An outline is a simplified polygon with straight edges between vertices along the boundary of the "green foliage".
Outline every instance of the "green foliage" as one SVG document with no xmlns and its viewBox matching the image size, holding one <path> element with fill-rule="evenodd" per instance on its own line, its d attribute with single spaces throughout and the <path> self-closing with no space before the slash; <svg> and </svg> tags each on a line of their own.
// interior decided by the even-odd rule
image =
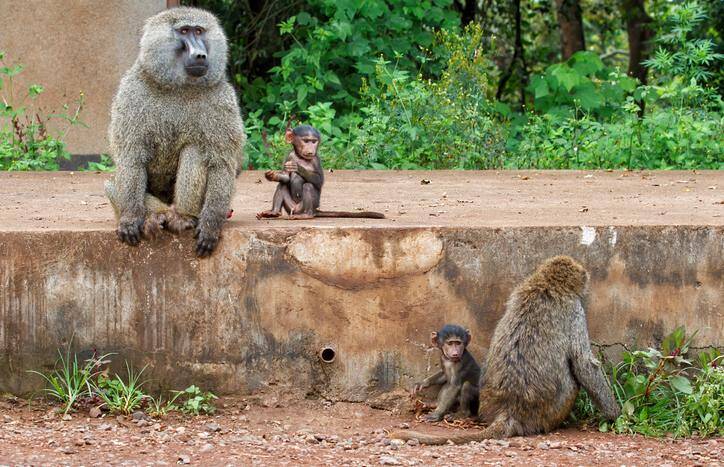
<svg viewBox="0 0 724 467">
<path fill-rule="evenodd" d="M 359 91 L 365 78 L 374 85 L 376 71 L 373 57 L 384 56 L 395 57 L 407 71 L 416 69 L 425 61 L 421 49 L 431 46 L 433 39 L 432 29 L 455 27 L 459 21 L 451 7 L 453 0 L 370 0 L 363 2 L 354 1 L 310 0 L 305 3 L 303 9 L 278 25 L 281 35 L 292 39 L 289 48 L 281 54 L 279 65 L 270 68 L 271 78 L 268 82 L 259 81 L 249 82 L 241 76 L 235 77 L 245 95 L 262 96 L 261 100 L 254 99 L 254 106 L 261 105 L 265 110 L 286 116 L 303 112 L 311 105 L 331 99 L 337 111 L 354 109 L 359 100 Z"/>
<path fill-rule="evenodd" d="M 598 56 L 590 52 L 576 52 L 567 62 L 550 65 L 543 75 L 534 77 L 527 89 L 534 96 L 534 109 L 539 112 L 563 116 L 574 116 L 578 111 L 594 116 L 601 120 L 614 115 L 625 101 L 626 94 L 632 92 L 637 86 L 637 81 L 614 69 L 606 67 Z"/>
<path fill-rule="evenodd" d="M 88 162 L 87 167 L 83 170 L 90 171 L 113 172 L 115 169 L 115 167 L 111 157 L 107 154 L 100 154 L 100 162 Z"/>
<path fill-rule="evenodd" d="M 100 374 L 95 384 L 96 394 L 103 400 L 105 407 L 113 413 L 131 414 L 135 410 L 139 408 L 148 396 L 143 393 L 142 387 L 145 383 L 139 380 L 147 366 L 144 366 L 137 374 L 126 361 L 127 377 L 125 381 L 118 374 L 109 379 Z"/>
<path fill-rule="evenodd" d="M 43 86 L 32 84 L 23 92 L 17 93 L 14 83 L 14 78 L 24 70 L 23 65 L 11 65 L 4 62 L 5 54 L 0 50 L 0 170 L 55 170 L 59 168 L 57 161 L 62 158 L 69 160 L 70 156 L 65 147 L 64 139 L 71 126 L 83 125 L 79 118 L 84 105 L 84 96 L 82 92 L 75 102 L 74 109 L 70 110 L 68 105 L 64 105 L 62 113 L 45 115 L 34 107 L 35 99 L 44 91 Z M 49 134 L 48 123 L 52 120 L 66 122 L 65 128 L 54 135 Z"/>
<path fill-rule="evenodd" d="M 691 37 L 692 33 L 702 24 L 707 17 L 704 7 L 697 0 L 681 4 L 674 4 L 664 22 L 667 31 L 657 37 L 656 42 L 660 44 L 653 58 L 643 62 L 665 80 L 676 76 L 686 83 L 693 81 L 706 82 L 713 76 L 712 70 L 717 62 L 722 59 L 724 55 L 716 52 L 716 47 L 712 39 Z"/>
<path fill-rule="evenodd" d="M 720 63 L 723 55 L 713 52 L 711 45 L 702 47 L 703 40 L 691 40 L 686 36 L 705 15 L 696 2 L 674 7 L 669 26 L 672 33 L 663 35 L 662 41 L 669 45 L 669 49 L 662 49 L 647 63 L 657 74 L 657 84 L 649 86 L 636 86 L 635 81 L 605 67 L 597 57 L 587 52 L 578 52 L 566 63 L 549 66 L 544 75 L 533 79 L 529 87 L 537 112 L 513 125 L 508 142 L 510 154 L 505 166 L 520 168 L 531 167 L 549 169 L 563 168 L 578 169 L 608 168 L 689 169 L 724 169 L 723 105 L 721 96 L 696 80 L 711 76 L 705 67 Z M 641 104 L 646 103 L 647 112 L 641 118 Z"/>
<path fill-rule="evenodd" d="M 351 149 L 332 162 L 336 165 L 349 168 L 400 169 L 481 169 L 501 166 L 504 149 L 504 135 L 494 116 L 510 113 L 506 106 L 496 106 L 491 81 L 496 76 L 495 67 L 484 52 L 483 31 L 479 25 L 471 24 L 461 36 L 443 31 L 436 36 L 436 44 L 447 61 L 439 79 L 435 80 L 424 79 L 421 75 L 413 78 L 410 73 L 401 68 L 399 62 L 392 63 L 382 58 L 377 59 L 375 80 L 378 87 L 365 86 L 363 92 L 362 121 L 349 145 Z"/>
<path fill-rule="evenodd" d="M 432 45 L 446 61 L 440 65 L 440 79 L 431 80 L 405 70 L 400 59 L 392 62 L 380 56 L 375 62 L 374 86 L 364 79 L 360 95 L 360 111 L 350 114 L 341 122 L 335 119 L 336 111 L 330 102 L 317 103 L 305 110 L 306 121 L 319 129 L 325 137 L 322 150 L 325 167 L 359 169 L 406 168 L 443 168 L 480 169 L 501 166 L 504 149 L 504 129 L 495 118 L 510 116 L 510 108 L 494 101 L 494 88 L 491 82 L 497 78 L 496 68 L 485 53 L 483 32 L 480 26 L 473 24 L 461 35 L 440 31 L 435 35 Z M 283 140 L 283 130 L 286 122 L 274 116 L 267 122 L 275 128 L 269 132 L 265 132 L 260 110 L 247 117 L 247 127 L 250 134 L 248 152 L 253 168 L 278 168 L 289 147 Z"/>
<path fill-rule="evenodd" d="M 630 95 L 618 116 L 610 122 L 602 122 L 586 112 L 579 118 L 559 116 L 555 114 L 531 115 L 528 120 L 512 133 L 513 137 L 508 142 L 511 153 L 505 165 L 512 168 L 571 169 L 620 168 L 677 169 L 724 169 L 724 141 L 722 136 L 724 129 L 721 111 L 683 107 L 669 108 L 651 105 L 643 118 L 638 117 L 639 107 Z"/>
<path fill-rule="evenodd" d="M 40 375 L 46 382 L 48 387 L 43 390 L 46 394 L 60 402 L 63 406 L 63 413 L 67 414 L 80 399 L 93 394 L 93 380 L 99 373 L 101 366 L 107 363 L 106 359 L 110 354 L 86 360 L 84 364 L 79 364 L 77 355 L 73 354 L 72 359 L 70 353 L 70 342 L 65 355 L 58 349 L 59 358 L 53 371 L 47 374 L 32 369 L 28 372 Z"/>
<path fill-rule="evenodd" d="M 689 436 L 697 432 L 700 436 L 724 435 L 724 426 L 720 421 L 722 405 L 724 401 L 724 390 L 720 384 L 723 378 L 722 369 L 717 366 L 722 356 L 717 356 L 701 368 L 693 367 L 687 356 L 693 337 L 686 337 L 684 327 L 679 327 L 662 341 L 661 350 L 651 349 L 624 353 L 622 362 L 614 367 L 612 380 L 615 393 L 622 404 L 622 414 L 612 427 L 616 432 L 639 433 L 652 436 L 672 435 L 677 436 Z"/>
<path fill-rule="evenodd" d="M 584 421 L 599 420 L 599 428 L 602 432 L 611 430 L 620 433 L 635 433 L 658 437 L 670 435 L 677 437 L 700 436 L 724 436 L 724 368 L 720 367 L 724 361 L 722 355 L 715 349 L 699 352 L 698 365 L 694 365 L 687 357 L 694 335 L 687 338 L 684 327 L 679 327 L 663 340 L 660 349 L 635 350 L 623 352 L 621 362 L 609 368 L 610 379 L 616 398 L 622 407 L 622 415 L 612 423 L 603 421 L 584 390 L 579 394 L 572 417 L 574 421 Z"/>
<path fill-rule="evenodd" d="M 104 402 L 100 406 L 109 412 L 127 415 L 145 407 L 148 414 L 155 417 L 167 415 L 170 411 L 179 411 L 191 415 L 212 414 L 216 411 L 213 402 L 218 397 L 209 391 L 203 391 L 194 384 L 182 391 L 172 391 L 172 397 L 165 400 L 162 395 L 153 397 L 144 393 L 143 388 L 145 381 L 140 380 L 147 366 L 136 373 L 126 361 L 126 375 L 124 379 L 116 373 L 113 377 L 106 376 L 107 370 L 100 371 L 102 367 L 111 362 L 106 358 L 112 354 L 99 355 L 87 360 L 84 364 L 79 364 L 77 355 L 70 356 L 70 346 L 64 356 L 59 350 L 59 359 L 54 370 L 48 374 L 30 369 L 29 372 L 40 375 L 48 385 L 44 392 L 63 404 L 63 414 L 67 413 L 80 403 L 98 398 Z"/>
<path fill-rule="evenodd" d="M 165 399 L 161 393 L 158 397 L 148 396 L 147 400 L 148 402 L 147 413 L 152 417 L 165 417 L 168 413 L 177 409 L 178 408 L 174 405 L 175 401 L 182 392 L 177 392 L 169 399 Z"/>
<path fill-rule="evenodd" d="M 173 400 L 178 402 L 174 404 L 181 412 L 194 415 L 207 414 L 212 414 L 216 411 L 213 401 L 219 398 L 210 391 L 203 391 L 194 384 L 182 391 L 172 391 L 175 395 Z"/>
</svg>

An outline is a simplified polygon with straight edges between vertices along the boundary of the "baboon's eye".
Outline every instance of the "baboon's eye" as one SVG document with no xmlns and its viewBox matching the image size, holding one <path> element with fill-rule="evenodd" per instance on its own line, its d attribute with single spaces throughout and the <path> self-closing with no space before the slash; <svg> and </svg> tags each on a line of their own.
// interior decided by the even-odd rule
<svg viewBox="0 0 724 467">
<path fill-rule="evenodd" d="M 195 32 L 197 36 L 200 36 L 203 32 L 204 31 L 200 28 L 196 28 Z"/>
<path fill-rule="evenodd" d="M 184 27 L 185 28 L 181 28 L 180 32 L 183 36 L 184 35 L 188 34 L 189 30 L 188 28 Z"/>
</svg>

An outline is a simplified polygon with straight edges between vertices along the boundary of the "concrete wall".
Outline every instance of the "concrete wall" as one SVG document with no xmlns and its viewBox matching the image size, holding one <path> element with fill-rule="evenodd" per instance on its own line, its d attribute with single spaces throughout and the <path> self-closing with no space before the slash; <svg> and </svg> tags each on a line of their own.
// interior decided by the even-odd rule
<svg viewBox="0 0 724 467">
<path fill-rule="evenodd" d="M 108 151 L 106 135 L 111 101 L 122 75 L 131 65 L 136 58 L 143 20 L 166 7 L 166 0 L 0 0 L 2 23 L 0 30 L 0 50 L 6 51 L 6 62 L 23 64 L 27 69 L 17 77 L 16 89 L 26 88 L 30 84 L 42 84 L 46 90 L 37 100 L 38 105 L 48 111 L 61 111 L 63 103 L 72 104 L 81 91 L 85 94 L 86 104 L 80 119 L 90 128 L 74 127 L 67 135 L 68 149 L 75 154 L 95 154 Z"/>
<path fill-rule="evenodd" d="M 135 248 L 123 247 L 110 231 L 0 232 L 0 391 L 26 391 L 41 386 L 41 381 L 24 370 L 51 368 L 58 351 L 73 338 L 73 348 L 88 355 L 94 350 L 116 352 L 119 366 L 126 358 L 139 367 L 147 364 L 155 385 L 178 388 L 195 381 L 223 392 L 248 392 L 271 385 L 292 384 L 297 391 L 321 394 L 332 399 L 363 400 L 414 381 L 436 364 L 436 354 L 426 351 L 427 335 L 446 321 L 460 323 L 472 329 L 474 355 L 482 356 L 511 289 L 546 257 L 563 253 L 579 258 L 590 270 L 592 279 L 588 320 L 592 340 L 620 351 L 619 345 L 653 346 L 678 325 L 699 331 L 696 346 L 721 345 L 724 339 L 722 308 L 722 274 L 724 270 L 724 231 L 721 226 L 636 227 L 378 228 L 302 228 L 228 229 L 217 253 L 201 261 L 191 255 L 191 238 L 167 238 Z M 333 364 L 321 364 L 316 354 L 326 343 L 337 347 L 337 358 Z"/>
</svg>

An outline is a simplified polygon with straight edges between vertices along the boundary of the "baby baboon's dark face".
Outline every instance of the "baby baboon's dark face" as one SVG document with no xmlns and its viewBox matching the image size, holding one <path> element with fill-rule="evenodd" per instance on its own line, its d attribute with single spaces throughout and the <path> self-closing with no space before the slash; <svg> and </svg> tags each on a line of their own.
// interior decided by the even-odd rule
<svg viewBox="0 0 724 467">
<path fill-rule="evenodd" d="M 470 332 L 460 326 L 447 324 L 440 331 L 431 333 L 431 341 L 432 345 L 438 347 L 443 354 L 445 359 L 456 362 L 461 360 L 466 348 L 470 341 Z"/>
<path fill-rule="evenodd" d="M 459 361 L 462 357 L 465 347 L 464 341 L 458 336 L 452 336 L 445 340 L 442 345 L 441 349 L 447 358 L 452 361 Z"/>
<path fill-rule="evenodd" d="M 296 152 L 299 156 L 305 159 L 310 160 L 314 158 L 317 154 L 318 147 L 319 143 L 319 139 L 313 135 L 306 135 L 302 136 L 295 136 L 294 138 L 293 145 Z"/>
<path fill-rule="evenodd" d="M 206 37 L 206 31 L 202 26 L 185 25 L 175 29 L 175 34 L 180 44 L 181 59 L 185 70 L 189 76 L 198 78 L 206 75 L 209 67 Z"/>
</svg>

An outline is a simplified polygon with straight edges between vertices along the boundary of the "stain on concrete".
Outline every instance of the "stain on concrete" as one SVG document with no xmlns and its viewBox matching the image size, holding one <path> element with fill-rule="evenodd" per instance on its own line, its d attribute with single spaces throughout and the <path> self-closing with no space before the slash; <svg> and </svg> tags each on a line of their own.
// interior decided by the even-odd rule
<svg viewBox="0 0 724 467">
<path fill-rule="evenodd" d="M 287 255 L 297 263 L 304 272 L 328 284 L 344 288 L 364 287 L 384 279 L 392 279 L 424 273 L 436 266 L 442 257 L 442 241 L 434 231 L 420 229 L 386 230 L 383 235 L 378 229 L 366 230 L 361 229 L 351 230 L 333 229 L 335 230 L 309 230 L 301 232 L 292 239 L 287 248 Z"/>
</svg>

